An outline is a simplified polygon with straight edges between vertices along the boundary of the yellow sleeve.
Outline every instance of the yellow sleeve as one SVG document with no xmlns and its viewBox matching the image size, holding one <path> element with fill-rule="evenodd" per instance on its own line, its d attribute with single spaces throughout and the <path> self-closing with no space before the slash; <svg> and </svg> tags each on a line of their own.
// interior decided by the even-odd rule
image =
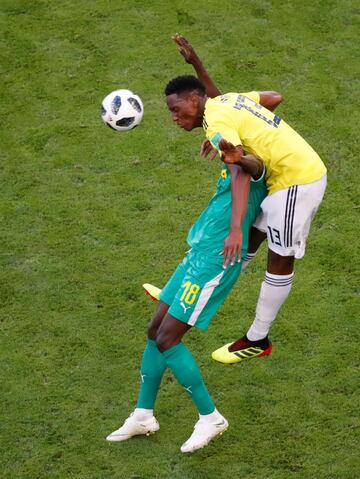
<svg viewBox="0 0 360 479">
<path fill-rule="evenodd" d="M 240 94 L 243 95 L 249 98 L 257 103 L 260 103 L 260 93 L 256 91 L 250 91 L 252 92 L 242 93 Z"/>
<path fill-rule="evenodd" d="M 231 116 L 222 111 L 215 111 L 210 115 L 206 115 L 206 121 L 207 125 L 206 134 L 207 139 L 211 142 L 212 146 L 219 151 L 219 141 L 223 138 L 230 142 L 235 146 L 242 145 L 240 138 Z"/>
</svg>

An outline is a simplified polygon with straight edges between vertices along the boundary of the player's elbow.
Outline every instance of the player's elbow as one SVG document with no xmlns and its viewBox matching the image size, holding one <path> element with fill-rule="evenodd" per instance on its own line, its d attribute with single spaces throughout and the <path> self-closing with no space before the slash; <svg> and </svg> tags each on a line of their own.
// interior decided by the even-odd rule
<svg viewBox="0 0 360 479">
<path fill-rule="evenodd" d="M 271 92 L 272 94 L 272 104 L 276 107 L 283 101 L 283 97 L 281 93 L 277 92 Z"/>
<path fill-rule="evenodd" d="M 283 99 L 282 95 L 278 92 L 271 92 L 271 97 L 269 103 L 268 109 L 272 111 L 276 109 L 278 106 L 283 100 Z"/>
<path fill-rule="evenodd" d="M 273 91 L 268 91 L 264 92 L 260 92 L 260 104 L 266 108 L 270 110 L 272 110 L 276 108 L 283 100 L 283 96 L 279 92 Z"/>
</svg>

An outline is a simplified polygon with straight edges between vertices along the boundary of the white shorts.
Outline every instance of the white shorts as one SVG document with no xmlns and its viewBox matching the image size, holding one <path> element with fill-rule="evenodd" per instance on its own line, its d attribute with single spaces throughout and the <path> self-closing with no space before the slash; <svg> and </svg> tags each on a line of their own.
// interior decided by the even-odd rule
<svg viewBox="0 0 360 479">
<path fill-rule="evenodd" d="M 299 185 L 292 186 L 288 188 L 280 190 L 266 197 L 261 204 L 261 212 L 255 221 L 254 226 L 267 234 L 268 245 L 269 249 L 282 256 L 295 256 L 295 258 L 302 258 L 305 252 L 306 240 L 309 233 L 311 222 L 323 198 L 326 187 L 327 178 L 325 174 L 321 179 L 309 184 Z"/>
</svg>

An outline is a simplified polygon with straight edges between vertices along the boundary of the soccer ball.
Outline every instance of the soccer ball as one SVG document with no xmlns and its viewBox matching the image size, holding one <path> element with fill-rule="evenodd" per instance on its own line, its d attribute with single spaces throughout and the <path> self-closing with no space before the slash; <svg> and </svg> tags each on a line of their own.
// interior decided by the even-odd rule
<svg viewBox="0 0 360 479">
<path fill-rule="evenodd" d="M 123 89 L 116 90 L 107 95 L 102 102 L 101 109 L 101 115 L 104 122 L 113 129 L 119 131 L 127 131 L 132 129 L 139 125 L 142 119 L 144 109 L 140 98 L 129 90 Z"/>
</svg>

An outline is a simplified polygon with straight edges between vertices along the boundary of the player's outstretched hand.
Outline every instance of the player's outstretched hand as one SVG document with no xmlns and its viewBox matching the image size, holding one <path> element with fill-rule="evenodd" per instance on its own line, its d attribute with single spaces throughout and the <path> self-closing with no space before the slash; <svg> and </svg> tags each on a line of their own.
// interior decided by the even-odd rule
<svg viewBox="0 0 360 479">
<path fill-rule="evenodd" d="M 184 37 L 178 33 L 176 33 L 172 38 L 173 41 L 180 47 L 179 51 L 184 58 L 187 63 L 192 64 L 193 64 L 199 61 L 199 58 L 196 53 L 194 49 L 190 43 Z"/>
<path fill-rule="evenodd" d="M 203 158 L 208 157 L 209 160 L 212 160 L 217 156 L 218 152 L 217 150 L 212 147 L 211 142 L 207 139 L 205 139 L 202 143 L 200 150 L 200 156 L 205 157 Z"/>
<path fill-rule="evenodd" d="M 223 138 L 222 138 L 219 143 L 219 147 L 222 153 L 221 159 L 226 163 L 231 164 L 241 164 L 241 159 L 243 155 L 243 152 L 241 147 L 235 147 L 234 145 Z"/>
<path fill-rule="evenodd" d="M 236 261 L 241 262 L 242 238 L 242 231 L 240 227 L 236 229 L 231 229 L 229 234 L 225 240 L 223 250 L 220 254 L 224 256 L 223 264 L 223 268 L 226 269 L 230 261 L 232 267 Z"/>
</svg>

